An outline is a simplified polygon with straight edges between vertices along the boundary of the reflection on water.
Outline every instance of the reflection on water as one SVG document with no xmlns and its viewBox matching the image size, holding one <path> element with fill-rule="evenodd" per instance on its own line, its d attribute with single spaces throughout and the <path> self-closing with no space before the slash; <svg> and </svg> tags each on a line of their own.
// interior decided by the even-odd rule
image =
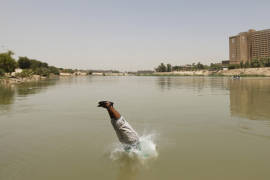
<svg viewBox="0 0 270 180">
<path fill-rule="evenodd" d="M 230 109 L 230 113 L 234 120 L 237 124 L 237 128 L 239 132 L 257 136 L 270 138 L 270 97 L 270 79 L 266 78 L 243 78 L 240 80 L 234 80 L 230 78 L 226 77 L 211 78 L 207 77 L 159 77 L 156 82 L 163 91 L 176 90 L 183 93 L 182 89 L 185 90 L 194 91 L 193 95 L 209 95 L 209 101 L 213 95 L 229 95 Z M 249 120 L 257 120 L 256 122 Z M 200 111 L 200 109 L 197 110 L 201 112 L 202 106 Z"/>
<path fill-rule="evenodd" d="M 137 175 L 140 170 L 140 164 L 139 160 L 129 158 L 128 156 L 122 156 L 121 158 L 117 160 L 119 170 L 118 171 L 118 180 L 132 180 L 136 179 Z"/>
<path fill-rule="evenodd" d="M 231 115 L 246 118 L 253 120 L 261 119 L 262 120 L 270 120 L 270 106 L 269 108 L 270 102 L 270 80 L 268 79 L 263 79 L 256 78 L 252 79 L 230 80 L 230 105 Z"/>
<path fill-rule="evenodd" d="M 196 77 L 190 76 L 192 77 L 158 77 L 156 81 L 159 87 L 163 90 L 174 88 L 177 89 L 191 89 L 196 91 L 199 92 L 206 88 L 213 89 L 229 89 L 227 88 L 228 80 L 230 79 L 221 77 L 217 78 L 213 77 L 214 78 L 204 77 Z"/>
<path fill-rule="evenodd" d="M 45 90 L 48 87 L 56 84 L 56 80 L 45 80 L 43 81 L 29 82 L 21 84 L 14 85 L 8 85 L 0 84 L 0 112 L 4 110 L 9 110 L 9 109 L 14 102 L 16 96 L 20 97 L 20 96 L 24 97 L 32 94 L 36 94 L 41 92 Z"/>
<path fill-rule="evenodd" d="M 46 87 L 52 86 L 56 84 L 56 80 L 50 80 L 46 81 L 41 81 L 26 83 L 17 85 L 16 88 L 18 95 L 23 96 L 27 96 L 27 95 L 40 93 L 40 92 L 45 90 L 46 89 L 48 88 Z"/>
<path fill-rule="evenodd" d="M 259 120 L 257 119 L 266 120 L 270 120 L 270 113 L 269 109 L 270 101 L 270 79 L 266 78 L 243 78 L 240 80 L 233 80 L 229 78 L 225 77 L 212 78 L 206 77 L 160 77 L 155 81 L 162 90 L 179 89 L 189 89 L 198 93 L 199 93 L 206 89 L 212 90 L 217 94 L 216 90 L 228 90 L 230 97 L 230 107 L 231 115 L 234 116 L 246 118 L 252 120 Z"/>
<path fill-rule="evenodd" d="M 254 179 L 266 180 L 270 179 L 269 167 L 270 163 L 269 149 L 270 145 L 270 130 L 269 91 L 270 87 L 268 78 L 244 78 L 240 80 L 233 80 L 221 77 L 103 77 L 84 77 L 61 79 L 57 81 L 45 81 L 6 87 L 0 86 L 0 180 L 41 180 L 45 179 L 56 180 L 93 179 L 146 180 L 183 179 L 198 180 L 235 179 L 239 180 Z M 96 102 L 103 99 L 112 99 L 118 109 L 129 121 L 140 134 L 144 132 L 155 132 L 158 136 L 155 143 L 158 147 L 158 157 L 143 164 L 135 159 L 125 155 L 115 160 L 111 158 L 110 153 L 104 157 L 104 152 L 112 152 L 116 149 L 110 146 L 118 141 L 105 111 L 96 107 Z M 3 113 L 2 109 L 8 109 Z"/>
<path fill-rule="evenodd" d="M 5 87 L 0 85 L 0 105 L 5 105 L 12 104 L 14 100 L 15 90 L 16 89 L 12 86 L 5 86 Z"/>
<path fill-rule="evenodd" d="M 234 117 L 238 117 L 237 121 L 239 130 L 242 133 L 266 138 L 270 138 L 270 113 L 269 109 L 270 101 L 270 79 L 261 78 L 263 79 L 255 78 L 244 79 L 238 80 L 230 80 L 230 105 L 231 115 Z M 256 121 L 250 121 L 252 120 L 258 120 Z"/>
<path fill-rule="evenodd" d="M 269 121 L 253 121 L 245 119 L 238 119 L 238 128 L 240 132 L 244 134 L 248 134 L 251 135 L 268 139 L 270 139 L 270 125 Z"/>
<path fill-rule="evenodd" d="M 12 86 L 5 86 L 5 87 L 0 85 L 0 112 L 2 111 L 6 111 L 10 109 L 10 104 L 13 104 L 15 97 L 14 98 L 15 94 L 15 88 Z"/>
</svg>

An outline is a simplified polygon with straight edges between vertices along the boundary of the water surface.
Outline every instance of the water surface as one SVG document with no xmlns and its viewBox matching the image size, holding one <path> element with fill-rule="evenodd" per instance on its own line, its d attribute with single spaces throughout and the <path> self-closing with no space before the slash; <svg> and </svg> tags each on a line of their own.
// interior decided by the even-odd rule
<svg viewBox="0 0 270 180">
<path fill-rule="evenodd" d="M 240 80 L 233 80 L 229 78 L 193 77 L 81 77 L 75 78 L 36 82 L 19 85 L 0 87 L 0 180 L 43 180 L 108 179 L 127 180 L 131 179 L 146 180 L 182 179 L 187 180 L 226 180 L 230 179 L 241 180 L 253 179 L 270 180 L 270 174 L 270 78 L 244 78 Z M 143 161 L 126 156 L 114 157 L 115 145 L 118 141 L 110 123 L 109 117 L 104 110 L 96 107 L 98 101 L 108 99 L 115 102 L 115 106 L 141 135 L 152 135 L 158 151 L 157 157 Z"/>
</svg>

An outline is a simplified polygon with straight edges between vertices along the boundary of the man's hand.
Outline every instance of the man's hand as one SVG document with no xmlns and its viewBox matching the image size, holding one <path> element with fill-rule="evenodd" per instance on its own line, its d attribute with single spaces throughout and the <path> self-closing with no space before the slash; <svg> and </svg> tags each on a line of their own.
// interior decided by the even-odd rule
<svg viewBox="0 0 270 180">
<path fill-rule="evenodd" d="M 101 101 L 97 103 L 99 104 L 98 107 L 102 107 L 107 109 L 112 106 L 113 106 L 114 103 L 109 101 Z"/>
</svg>

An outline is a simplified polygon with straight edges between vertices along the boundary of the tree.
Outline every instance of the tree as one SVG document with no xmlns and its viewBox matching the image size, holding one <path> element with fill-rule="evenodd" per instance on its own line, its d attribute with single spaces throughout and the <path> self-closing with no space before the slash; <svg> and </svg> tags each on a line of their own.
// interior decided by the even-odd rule
<svg viewBox="0 0 270 180">
<path fill-rule="evenodd" d="M 166 65 L 165 67 L 164 63 L 161 63 L 156 69 L 157 72 L 166 72 L 167 70 Z"/>
<path fill-rule="evenodd" d="M 240 68 L 244 68 L 244 65 L 242 60 L 240 63 Z"/>
<path fill-rule="evenodd" d="M 19 57 L 18 64 L 18 66 L 22 69 L 29 69 L 31 64 L 30 61 L 31 60 L 26 57 Z"/>
<path fill-rule="evenodd" d="M 244 68 L 250 68 L 250 62 L 248 61 L 244 64 Z"/>
<path fill-rule="evenodd" d="M 65 73 L 72 73 L 70 74 L 74 73 L 74 70 L 70 69 L 63 69 L 62 72 Z"/>
<path fill-rule="evenodd" d="M 210 68 L 208 69 L 213 70 L 221 70 L 222 68 L 222 64 L 218 63 L 211 63 L 210 66 Z"/>
<path fill-rule="evenodd" d="M 49 76 L 50 72 L 48 68 L 44 68 L 42 67 L 40 68 L 36 68 L 34 71 L 35 74 L 43 76 Z"/>
<path fill-rule="evenodd" d="M 6 72 L 8 73 L 13 72 L 14 72 L 15 68 L 17 67 L 17 63 L 16 62 L 12 57 L 13 54 L 15 54 L 11 51 L 9 51 L 5 53 L 1 53 L 0 56 L 0 69 L 2 69 Z"/>
<path fill-rule="evenodd" d="M 172 72 L 172 65 L 171 64 L 167 64 L 167 72 Z"/>
<path fill-rule="evenodd" d="M 198 70 L 204 69 L 204 65 L 199 62 L 198 62 L 196 66 L 196 69 L 200 69 Z"/>
<path fill-rule="evenodd" d="M 257 59 L 252 59 L 251 62 L 251 67 L 256 67 L 254 68 L 259 67 L 261 66 L 261 65 L 258 59 L 256 58 Z"/>
<path fill-rule="evenodd" d="M 183 70 L 183 67 L 179 66 L 173 66 L 172 69 L 172 71 L 179 71 Z"/>
<path fill-rule="evenodd" d="M 229 64 L 228 69 L 239 69 L 240 67 L 240 65 L 238 64 Z"/>
<path fill-rule="evenodd" d="M 52 73 L 56 75 L 59 75 L 60 73 L 58 69 L 59 68 L 57 68 L 53 66 L 49 66 L 49 70 L 51 74 Z"/>
<path fill-rule="evenodd" d="M 32 69 L 36 69 L 41 67 L 41 62 L 33 59 L 31 59 L 30 62 L 30 68 Z"/>
<path fill-rule="evenodd" d="M 265 65 L 265 67 L 270 67 L 270 57 L 264 59 Z"/>
<path fill-rule="evenodd" d="M 48 68 L 48 64 L 34 59 L 31 59 L 30 62 L 30 67 L 31 69 L 42 68 Z"/>
<path fill-rule="evenodd" d="M 12 57 L 10 56 L 14 55 L 14 52 L 10 50 L 7 51 L 8 56 Z"/>
<path fill-rule="evenodd" d="M 260 59 L 260 62 L 261 66 L 265 67 L 269 67 L 270 65 L 270 57 L 266 57 L 268 58 L 264 58 Z"/>
<path fill-rule="evenodd" d="M 4 76 L 5 72 L 3 69 L 0 69 L 0 76 Z"/>
</svg>

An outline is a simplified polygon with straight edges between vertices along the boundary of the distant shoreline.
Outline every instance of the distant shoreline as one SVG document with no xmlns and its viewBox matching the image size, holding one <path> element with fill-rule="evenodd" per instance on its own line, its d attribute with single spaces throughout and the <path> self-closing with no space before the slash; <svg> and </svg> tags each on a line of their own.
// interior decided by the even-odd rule
<svg viewBox="0 0 270 180">
<path fill-rule="evenodd" d="M 212 71 L 206 70 L 188 71 L 182 71 L 164 72 L 158 72 L 141 74 L 137 74 L 137 76 L 228 76 L 226 77 L 231 76 L 238 75 L 242 77 L 270 77 L 270 69 L 269 67 L 265 67 L 263 68 L 254 68 L 236 69 L 226 70 Z"/>
<path fill-rule="evenodd" d="M 110 73 L 106 74 L 102 74 L 103 77 L 104 76 L 193 76 L 214 77 L 230 77 L 235 75 L 239 75 L 241 77 L 270 77 L 270 67 L 266 67 L 262 68 L 254 68 L 236 69 L 226 70 L 212 71 L 206 70 L 188 71 L 184 71 L 162 72 L 146 73 L 132 74 L 118 73 L 114 74 Z M 28 82 L 32 82 L 51 79 L 58 79 L 62 77 L 69 77 L 86 76 L 84 75 L 52 75 L 48 77 L 37 75 L 31 75 L 33 76 L 25 77 L 0 77 L 0 84 L 19 84 Z M 88 75 L 89 76 L 101 76 L 101 75 Z"/>
</svg>

